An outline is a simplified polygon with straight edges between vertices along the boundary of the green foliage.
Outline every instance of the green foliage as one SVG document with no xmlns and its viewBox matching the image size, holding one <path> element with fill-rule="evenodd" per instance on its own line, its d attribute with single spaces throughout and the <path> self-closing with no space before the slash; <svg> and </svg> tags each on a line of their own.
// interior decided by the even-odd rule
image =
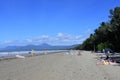
<svg viewBox="0 0 120 80">
<path fill-rule="evenodd" d="M 97 45 L 98 49 L 98 50 L 102 50 L 106 48 L 105 47 L 104 43 L 101 43 Z"/>
<path fill-rule="evenodd" d="M 110 48 L 113 49 L 113 45 L 111 43 L 107 42 L 103 43 L 101 43 L 97 45 L 97 49 L 100 50 L 102 50 L 106 48 Z"/>
<path fill-rule="evenodd" d="M 99 29 L 95 29 L 94 33 L 90 35 L 90 37 L 84 41 L 82 45 L 78 46 L 77 49 L 91 50 L 95 50 L 93 49 L 98 50 L 96 49 L 100 50 L 106 48 L 111 48 L 115 50 L 113 51 L 120 51 L 120 41 L 119 43 L 120 39 L 120 7 L 116 7 L 116 9 L 115 7 L 113 11 L 111 8 L 110 13 L 110 17 L 109 15 L 110 21 L 108 22 L 102 22 L 98 28 Z"/>
</svg>

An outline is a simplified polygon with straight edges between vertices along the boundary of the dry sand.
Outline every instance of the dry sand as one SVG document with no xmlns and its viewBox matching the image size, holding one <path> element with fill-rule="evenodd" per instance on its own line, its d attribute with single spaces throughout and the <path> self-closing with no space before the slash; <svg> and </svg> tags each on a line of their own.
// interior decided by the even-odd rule
<svg viewBox="0 0 120 80">
<path fill-rule="evenodd" d="M 80 56 L 74 55 L 69 55 L 62 53 L 46 55 L 35 56 L 33 57 L 28 57 L 24 59 L 18 59 L 6 60 L 0 61 L 0 80 L 120 80 L 120 66 L 104 65 L 96 65 L 97 61 L 95 58 L 96 57 L 95 54 L 91 54 L 91 53 L 86 51 L 82 51 Z"/>
</svg>

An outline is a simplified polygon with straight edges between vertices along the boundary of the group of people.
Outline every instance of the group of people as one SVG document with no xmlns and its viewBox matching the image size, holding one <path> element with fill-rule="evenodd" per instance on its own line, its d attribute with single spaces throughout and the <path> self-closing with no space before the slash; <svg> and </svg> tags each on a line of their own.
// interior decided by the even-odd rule
<svg viewBox="0 0 120 80">
<path fill-rule="evenodd" d="M 98 57 L 100 57 L 100 61 L 102 61 L 97 63 L 99 65 L 118 65 L 116 62 L 116 60 L 110 58 L 110 51 L 103 52 L 105 53 L 105 58 L 102 57 L 102 55 Z"/>
</svg>

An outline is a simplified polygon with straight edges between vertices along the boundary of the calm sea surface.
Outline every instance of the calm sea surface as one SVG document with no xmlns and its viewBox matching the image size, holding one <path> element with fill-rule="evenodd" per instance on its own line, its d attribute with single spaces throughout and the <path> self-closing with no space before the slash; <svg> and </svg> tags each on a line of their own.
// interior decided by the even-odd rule
<svg viewBox="0 0 120 80">
<path fill-rule="evenodd" d="M 51 53 L 60 52 L 69 51 L 67 50 L 47 50 L 45 51 L 21 51 L 9 52 L 0 52 L 0 57 L 7 56 L 15 56 L 19 54 L 20 55 L 27 55 L 32 53 L 36 54 L 40 54 L 49 53 L 50 54 Z"/>
</svg>

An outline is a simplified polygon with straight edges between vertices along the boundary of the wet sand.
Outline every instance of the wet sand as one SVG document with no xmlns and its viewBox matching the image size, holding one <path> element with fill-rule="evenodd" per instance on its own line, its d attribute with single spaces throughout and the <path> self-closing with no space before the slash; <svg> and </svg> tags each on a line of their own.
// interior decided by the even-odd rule
<svg viewBox="0 0 120 80">
<path fill-rule="evenodd" d="M 96 65 L 97 62 L 95 53 L 92 54 L 88 51 L 81 51 L 81 55 L 80 56 L 76 55 L 69 55 L 65 53 L 60 53 L 47 55 L 43 55 L 31 57 L 27 57 L 24 59 L 18 59 L 6 60 L 0 61 L 0 80 L 120 80 L 120 66 L 104 65 Z M 71 52 L 74 53 L 74 52 L 75 51 Z"/>
</svg>

